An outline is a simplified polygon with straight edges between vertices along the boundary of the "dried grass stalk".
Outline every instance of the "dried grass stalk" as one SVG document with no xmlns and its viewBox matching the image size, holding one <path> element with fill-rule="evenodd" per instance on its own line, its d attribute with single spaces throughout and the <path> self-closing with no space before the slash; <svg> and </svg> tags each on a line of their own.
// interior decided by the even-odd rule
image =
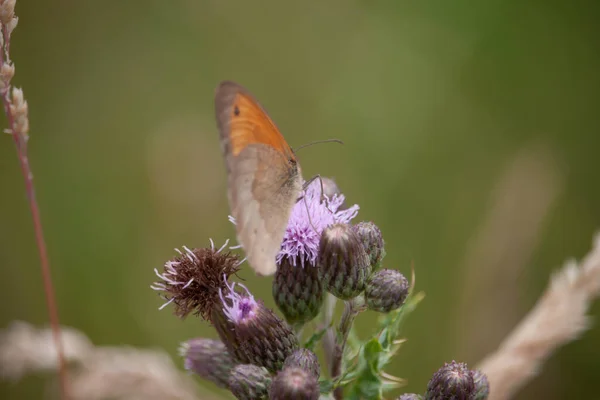
<svg viewBox="0 0 600 400">
<path fill-rule="evenodd" d="M 65 356 L 69 363 L 68 376 L 71 400 L 198 400 L 197 387 L 191 376 L 178 370 L 166 353 L 159 351 L 126 347 L 95 347 L 84 334 L 72 328 L 61 327 L 65 349 Z M 37 329 L 26 322 L 15 322 L 0 333 L 0 378 L 15 381 L 30 373 L 54 371 L 57 366 L 57 356 L 50 329 Z M 56 394 L 56 389 L 48 391 Z M 211 396 L 202 396 L 205 400 Z"/>
<path fill-rule="evenodd" d="M 488 377 L 491 389 L 489 400 L 500 400 L 509 398 L 538 373 L 543 362 L 559 347 L 578 338 L 589 326 L 586 314 L 592 300 L 600 294 L 600 234 L 596 234 L 591 252 L 578 264 L 574 261 L 568 261 L 562 269 L 552 277 L 550 284 L 535 306 L 498 348 L 496 352 L 490 355 L 480 363 L 479 367 Z"/>
</svg>

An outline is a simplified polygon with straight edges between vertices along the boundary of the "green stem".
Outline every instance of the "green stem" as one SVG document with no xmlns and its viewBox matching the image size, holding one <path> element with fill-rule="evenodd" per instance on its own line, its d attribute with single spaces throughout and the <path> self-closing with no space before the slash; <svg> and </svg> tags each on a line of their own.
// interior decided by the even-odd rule
<svg viewBox="0 0 600 400">
<path fill-rule="evenodd" d="M 353 323 L 358 314 L 366 309 L 364 297 L 362 295 L 346 302 L 340 323 L 337 330 L 336 340 L 333 355 L 331 370 L 331 375 L 334 380 L 340 377 L 342 372 L 343 356 L 349 333 L 350 333 Z M 337 387 L 334 391 L 334 396 L 336 400 L 340 400 L 343 399 L 343 387 Z"/>
<path fill-rule="evenodd" d="M 336 304 L 337 302 L 337 298 L 329 293 L 327 295 L 324 312 L 323 313 L 323 327 L 329 327 L 323 339 L 323 348 L 325 357 L 326 365 L 331 368 L 333 361 L 333 356 L 335 344 L 335 336 L 334 329 L 331 327 Z"/>
</svg>

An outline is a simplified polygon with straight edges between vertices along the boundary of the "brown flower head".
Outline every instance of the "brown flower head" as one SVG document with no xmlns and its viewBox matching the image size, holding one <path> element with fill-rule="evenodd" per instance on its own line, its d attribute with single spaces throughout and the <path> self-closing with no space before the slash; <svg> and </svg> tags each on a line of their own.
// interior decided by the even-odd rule
<svg viewBox="0 0 600 400">
<path fill-rule="evenodd" d="M 208 321 L 213 307 L 222 307 L 219 291 L 227 288 L 226 282 L 227 278 L 239 270 L 240 260 L 238 256 L 226 250 L 227 242 L 217 250 L 211 240 L 211 247 L 191 250 L 184 246 L 182 251 L 175 249 L 180 254 L 173 259 L 166 262 L 162 274 L 155 268 L 155 272 L 161 281 L 154 283 L 151 288 L 160 292 L 166 303 L 162 305 L 161 309 L 172 303 L 175 307 L 174 314 L 184 319 L 191 311 Z"/>
</svg>

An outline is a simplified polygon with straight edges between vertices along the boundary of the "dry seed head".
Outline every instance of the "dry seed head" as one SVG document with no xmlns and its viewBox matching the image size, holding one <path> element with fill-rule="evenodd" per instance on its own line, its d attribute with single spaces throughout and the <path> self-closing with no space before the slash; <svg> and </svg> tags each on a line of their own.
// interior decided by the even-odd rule
<svg viewBox="0 0 600 400">
<path fill-rule="evenodd" d="M 24 136 L 26 139 L 29 130 L 28 111 L 28 106 L 27 102 L 24 98 L 22 89 L 17 88 L 13 88 L 12 95 L 12 101 L 10 107 L 10 112 L 14 120 L 13 129 L 12 134 L 16 134 Z"/>
<path fill-rule="evenodd" d="M 8 62 L 4 62 L 0 70 L 0 91 L 3 95 L 8 88 L 9 88 L 11 79 L 13 78 L 15 71 L 14 65 Z"/>
<path fill-rule="evenodd" d="M 10 27 L 12 22 L 15 18 L 14 11 L 16 0 L 0 0 L 0 22 L 9 29 L 9 33 L 11 31 Z M 14 25 L 12 28 L 14 29 Z M 16 27 L 16 22 L 15 25 Z"/>
</svg>

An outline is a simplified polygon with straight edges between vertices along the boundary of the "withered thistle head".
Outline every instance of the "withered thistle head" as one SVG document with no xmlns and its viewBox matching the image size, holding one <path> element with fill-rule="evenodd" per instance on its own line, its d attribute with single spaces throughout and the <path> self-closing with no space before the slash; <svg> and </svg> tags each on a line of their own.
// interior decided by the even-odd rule
<svg viewBox="0 0 600 400">
<path fill-rule="evenodd" d="M 229 389 L 236 398 L 242 400 L 247 400 L 266 399 L 272 379 L 270 374 L 265 368 L 250 364 L 240 364 L 233 368 L 228 381 Z"/>
<path fill-rule="evenodd" d="M 428 383 L 427 390 L 425 396 L 425 400 L 445 400 L 449 399 L 460 400 L 473 400 L 473 396 L 475 391 L 475 386 L 472 374 L 465 363 L 459 363 L 453 360 L 451 363 L 447 363 L 436 372 Z"/>
<path fill-rule="evenodd" d="M 283 366 L 283 369 L 294 367 L 297 367 L 303 370 L 308 372 L 314 376 L 318 379 L 320 376 L 320 365 L 317 356 L 311 351 L 305 348 L 300 348 L 295 351 L 289 356 L 286 359 Z"/>
<path fill-rule="evenodd" d="M 179 350 L 180 355 L 184 357 L 184 368 L 189 371 L 193 372 L 205 379 L 214 383 L 220 387 L 227 388 L 230 373 L 236 363 L 233 358 L 228 352 L 224 344 L 219 340 L 203 338 L 195 338 L 182 343 Z"/>
<path fill-rule="evenodd" d="M 319 313 L 325 297 L 325 293 L 323 285 L 319 277 L 319 273 L 318 269 L 307 262 L 302 265 L 292 265 L 288 258 L 284 258 L 277 269 L 273 280 L 272 293 L 276 304 L 285 317 L 288 323 L 293 324 L 303 324 L 315 318 Z"/>
<path fill-rule="evenodd" d="M 164 271 L 160 274 L 155 268 L 155 273 L 162 280 L 150 286 L 155 290 L 162 292 L 161 294 L 167 301 L 160 309 L 173 302 L 175 308 L 174 313 L 183 319 L 192 312 L 209 321 L 212 308 L 221 307 L 221 303 L 219 293 L 221 289 L 226 288 L 226 279 L 238 271 L 240 262 L 239 257 L 224 249 L 227 244 L 217 250 L 211 242 L 211 247 L 191 250 L 184 246 L 182 251 L 175 249 L 180 254 L 172 260 L 165 262 Z"/>
<path fill-rule="evenodd" d="M 472 400 L 484 400 L 488 398 L 490 390 L 490 386 L 486 375 L 482 371 L 478 370 L 471 370 L 471 374 L 473 378 L 475 387 L 474 395 Z"/>
<path fill-rule="evenodd" d="M 334 224 L 326 229 L 321 236 L 318 259 L 318 265 L 321 278 L 328 291 L 340 299 L 347 300 L 355 297 L 364 290 L 367 277 L 370 273 L 370 260 L 356 232 L 348 224 Z"/>
<path fill-rule="evenodd" d="M 227 287 L 227 292 L 222 296 L 223 310 L 232 328 L 229 334 L 232 338 L 231 342 L 235 347 L 234 351 L 239 359 L 243 359 L 252 364 L 265 367 L 272 372 L 278 371 L 287 357 L 298 348 L 298 341 L 296 336 L 289 326 L 271 310 L 265 307 L 261 301 L 256 301 L 247 288 L 240 284 L 246 293 L 242 294 L 235 292 L 235 283 Z"/>
<path fill-rule="evenodd" d="M 271 383 L 271 387 L 269 393 L 269 399 L 274 400 L 318 400 L 320 393 L 317 378 L 309 372 L 298 367 L 285 368 L 278 373 Z"/>
<path fill-rule="evenodd" d="M 365 292 L 365 296 L 368 308 L 375 311 L 386 313 L 396 309 L 402 306 L 408 295 L 409 291 L 409 284 L 407 280 L 399 271 L 387 269 L 383 269 L 370 276 L 367 282 Z"/>
<path fill-rule="evenodd" d="M 381 266 L 381 262 L 385 255 L 384 242 L 380 229 L 372 222 L 361 222 L 353 226 L 354 231 L 356 232 L 366 251 L 370 258 L 370 264 L 373 270 L 377 269 Z"/>
</svg>

